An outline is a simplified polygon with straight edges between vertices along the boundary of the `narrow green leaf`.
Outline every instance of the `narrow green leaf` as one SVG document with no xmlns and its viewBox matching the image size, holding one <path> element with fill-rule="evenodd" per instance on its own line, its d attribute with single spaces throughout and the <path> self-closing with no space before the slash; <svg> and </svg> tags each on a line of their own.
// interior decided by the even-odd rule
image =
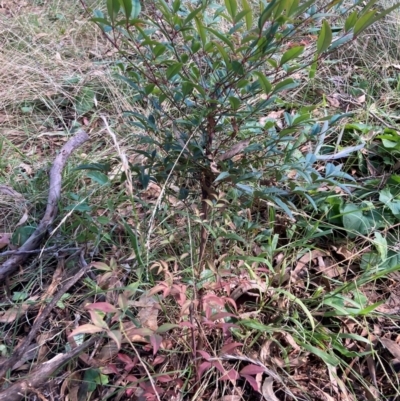
<svg viewBox="0 0 400 401">
<path fill-rule="evenodd" d="M 135 232 L 132 229 L 125 221 L 126 220 L 122 220 L 123 224 L 125 228 L 128 233 L 131 244 L 133 249 L 139 266 L 141 267 L 145 266 L 142 258 L 140 249 L 138 239 Z"/>
<path fill-rule="evenodd" d="M 204 48 L 205 44 L 206 46 L 207 40 L 205 28 L 200 19 L 196 17 L 195 18 L 195 23 L 197 28 L 197 32 L 198 32 Z"/>
<path fill-rule="evenodd" d="M 320 358 L 326 363 L 329 365 L 333 366 L 337 366 L 339 364 L 339 360 L 335 357 L 320 349 L 309 344 L 303 344 L 304 348 Z"/>
<path fill-rule="evenodd" d="M 131 17 L 132 13 L 132 1 L 134 0 L 119 0 L 120 2 L 120 4 L 124 12 L 126 18 L 128 21 Z"/>
<path fill-rule="evenodd" d="M 325 19 L 322 24 L 322 26 L 317 42 L 317 54 L 321 54 L 328 49 L 332 41 L 332 32 L 328 22 Z"/>
<path fill-rule="evenodd" d="M 315 322 L 313 317 L 311 313 L 304 303 L 298 298 L 290 292 L 280 288 L 276 290 L 278 291 L 277 292 L 282 294 L 291 301 L 299 305 L 300 307 L 304 312 L 308 318 L 310 322 L 313 332 L 315 329 Z"/>
<path fill-rule="evenodd" d="M 216 42 L 212 42 L 215 47 L 217 48 L 223 59 L 227 68 L 230 68 L 230 59 L 227 53 L 221 44 L 220 44 Z"/>
<path fill-rule="evenodd" d="M 225 0 L 225 5 L 228 12 L 232 19 L 233 21 L 235 17 L 237 12 L 237 4 L 236 0 Z"/>
<path fill-rule="evenodd" d="M 267 94 L 271 93 L 272 87 L 271 83 L 269 81 L 265 76 L 264 74 L 258 71 L 256 71 L 252 73 L 257 76 L 258 80 L 259 83 L 265 94 Z"/>
<path fill-rule="evenodd" d="M 170 80 L 171 79 L 181 71 L 183 64 L 181 63 L 174 63 L 167 68 L 166 75 L 168 80 Z"/>
<path fill-rule="evenodd" d="M 272 14 L 277 3 L 277 0 L 272 0 L 272 1 L 268 3 L 268 4 L 263 11 L 259 19 L 258 24 L 260 31 L 264 28 L 265 23 L 268 21 Z"/>
<path fill-rule="evenodd" d="M 202 7 L 199 7 L 188 14 L 188 15 L 185 19 L 183 23 L 183 25 L 187 25 L 188 23 L 189 22 L 196 17 L 198 13 L 202 10 Z"/>
<path fill-rule="evenodd" d="M 222 41 L 227 45 L 228 45 L 233 52 L 235 52 L 234 46 L 232 42 L 224 35 L 213 29 L 208 27 L 204 28 L 214 35 Z"/>
<path fill-rule="evenodd" d="M 117 17 L 117 15 L 120 9 L 120 1 L 118 0 L 107 0 L 107 11 L 111 21 L 114 25 L 114 23 Z"/>
<path fill-rule="evenodd" d="M 360 33 L 373 23 L 376 12 L 375 10 L 371 10 L 358 19 L 358 20 L 354 26 L 354 35 L 356 35 Z"/>
<path fill-rule="evenodd" d="M 286 51 L 283 55 L 280 62 L 280 66 L 282 66 L 283 65 L 289 61 L 298 57 L 302 54 L 304 50 L 304 46 L 296 46 Z"/>
<path fill-rule="evenodd" d="M 243 10 L 237 14 L 234 20 L 235 25 L 236 24 L 247 15 L 250 11 L 248 10 Z"/>
<path fill-rule="evenodd" d="M 242 9 L 245 10 L 250 11 L 246 14 L 245 18 L 246 22 L 246 26 L 247 30 L 250 30 L 252 27 L 253 23 L 253 19 L 252 10 L 247 0 L 241 0 Z"/>
<path fill-rule="evenodd" d="M 194 88 L 194 84 L 189 81 L 184 81 L 182 85 L 182 92 L 184 97 L 185 97 L 192 93 L 192 92 Z"/>
<path fill-rule="evenodd" d="M 138 17 L 141 11 L 141 5 L 140 0 L 130 0 L 132 2 L 131 18 L 134 19 Z M 129 1 L 129 0 L 125 0 L 125 1 Z"/>
<path fill-rule="evenodd" d="M 351 30 L 355 25 L 357 21 L 357 11 L 353 11 L 347 18 L 345 22 L 345 31 L 347 32 Z"/>
</svg>

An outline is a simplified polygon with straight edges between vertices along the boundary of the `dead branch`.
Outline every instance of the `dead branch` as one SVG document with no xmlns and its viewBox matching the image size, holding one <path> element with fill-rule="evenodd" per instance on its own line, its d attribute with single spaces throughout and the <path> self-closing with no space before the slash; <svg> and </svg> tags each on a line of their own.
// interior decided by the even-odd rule
<svg viewBox="0 0 400 401">
<path fill-rule="evenodd" d="M 20 401 L 25 398 L 25 396 L 39 388 L 49 381 L 49 378 L 63 365 L 71 360 L 82 352 L 92 344 L 94 343 L 97 338 L 95 336 L 90 339 L 68 353 L 63 354 L 59 354 L 50 360 L 42 364 L 34 370 L 23 380 L 19 381 L 0 393 L 0 401 Z"/>
<path fill-rule="evenodd" d="M 48 316 L 54 307 L 61 298 L 83 275 L 90 269 L 91 265 L 85 264 L 83 267 L 81 262 L 81 264 L 78 271 L 74 273 L 72 277 L 66 282 L 53 298 L 49 304 L 45 308 L 41 314 L 36 319 L 23 343 L 14 351 L 11 357 L 0 366 L 0 378 L 4 377 L 8 369 L 10 369 L 18 362 L 28 349 L 30 345 L 35 338 L 37 333 Z"/>
<path fill-rule="evenodd" d="M 18 250 L 20 253 L 13 255 L 0 266 L 0 280 L 4 280 L 8 276 L 14 272 L 29 257 L 29 254 L 21 252 L 31 251 L 37 249 L 39 244 L 46 233 L 49 227 L 53 222 L 57 214 L 57 204 L 61 194 L 62 174 L 63 169 L 69 157 L 75 149 L 76 149 L 89 139 L 88 135 L 85 131 L 80 130 L 61 148 L 60 152 L 55 159 L 52 167 L 50 171 L 49 188 L 49 192 L 46 210 L 44 216 L 36 229 L 26 242 Z"/>
</svg>

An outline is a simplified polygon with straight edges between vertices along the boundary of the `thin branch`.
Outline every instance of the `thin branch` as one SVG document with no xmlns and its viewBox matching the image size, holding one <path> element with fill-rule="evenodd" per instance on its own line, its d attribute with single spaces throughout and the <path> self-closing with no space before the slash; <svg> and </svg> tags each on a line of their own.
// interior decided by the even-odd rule
<svg viewBox="0 0 400 401">
<path fill-rule="evenodd" d="M 55 159 L 52 167 L 50 171 L 49 192 L 46 210 L 42 219 L 33 233 L 25 243 L 17 250 L 21 253 L 12 256 L 2 264 L 0 266 L 0 281 L 3 280 L 15 271 L 25 262 L 29 255 L 25 252 L 37 249 L 41 241 L 57 215 L 57 207 L 61 192 L 62 176 L 63 169 L 70 155 L 76 149 L 89 139 L 88 135 L 85 131 L 80 130 L 61 148 L 60 152 Z"/>
</svg>

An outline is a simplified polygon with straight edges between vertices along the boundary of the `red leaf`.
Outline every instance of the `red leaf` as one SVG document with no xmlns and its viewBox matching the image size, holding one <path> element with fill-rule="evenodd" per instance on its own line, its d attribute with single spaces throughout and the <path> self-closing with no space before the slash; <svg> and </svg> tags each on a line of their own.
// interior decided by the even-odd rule
<svg viewBox="0 0 400 401">
<path fill-rule="evenodd" d="M 225 370 L 220 361 L 213 361 L 212 364 L 212 366 L 216 367 L 222 374 L 226 374 L 227 371 Z"/>
<path fill-rule="evenodd" d="M 236 348 L 240 346 L 243 346 L 243 344 L 236 342 L 235 342 L 228 344 L 224 345 L 221 349 L 221 353 L 224 354 L 230 352 Z"/>
<path fill-rule="evenodd" d="M 241 376 L 248 375 L 255 375 L 259 373 L 264 373 L 265 371 L 266 370 L 262 367 L 257 365 L 251 364 L 246 366 L 240 371 Z"/>
<path fill-rule="evenodd" d="M 91 310 L 97 310 L 101 311 L 105 313 L 114 313 L 118 311 L 118 309 L 114 307 L 114 306 L 107 302 L 97 302 L 85 306 L 86 309 Z"/>
<path fill-rule="evenodd" d="M 154 366 L 158 365 L 159 364 L 164 362 L 166 358 L 167 357 L 159 355 L 157 356 L 156 356 L 152 364 Z"/>
<path fill-rule="evenodd" d="M 198 369 L 198 378 L 200 379 L 205 371 L 211 368 L 211 363 L 209 362 L 204 362 L 202 363 L 201 363 Z"/>
<path fill-rule="evenodd" d="M 210 354 L 209 354 L 205 351 L 201 350 L 197 350 L 197 354 L 198 353 L 207 361 L 209 361 L 211 358 Z"/>
<path fill-rule="evenodd" d="M 163 375 L 156 377 L 156 380 L 160 381 L 161 383 L 165 383 L 169 382 L 174 379 L 171 376 L 167 375 Z"/>
<path fill-rule="evenodd" d="M 155 355 L 158 351 L 163 340 L 161 336 L 157 334 L 154 334 L 150 336 L 150 342 L 153 347 L 153 355 Z"/>
<path fill-rule="evenodd" d="M 213 321 L 221 319 L 228 317 L 235 317 L 237 316 L 231 313 L 225 312 L 219 312 L 221 313 L 216 313 L 211 316 L 210 319 L 211 320 Z"/>
<path fill-rule="evenodd" d="M 187 321 L 184 321 L 180 323 L 179 326 L 184 327 L 194 328 L 195 326 L 191 323 Z"/>
<path fill-rule="evenodd" d="M 127 381 L 135 383 L 138 382 L 138 378 L 135 376 L 131 374 L 127 376 L 126 379 Z"/>
<path fill-rule="evenodd" d="M 240 377 L 239 373 L 234 369 L 230 369 L 232 370 L 227 371 L 224 375 L 220 377 L 220 380 L 226 380 L 235 381 L 239 379 Z"/>
<path fill-rule="evenodd" d="M 248 382 L 252 387 L 255 391 L 260 392 L 260 389 L 259 384 L 255 379 L 253 376 L 245 375 L 241 375 L 241 377 L 242 377 L 248 381 Z"/>
<path fill-rule="evenodd" d="M 122 361 L 123 363 L 128 364 L 133 364 L 133 362 L 131 358 L 127 355 L 126 354 L 118 353 L 118 359 Z"/>
</svg>

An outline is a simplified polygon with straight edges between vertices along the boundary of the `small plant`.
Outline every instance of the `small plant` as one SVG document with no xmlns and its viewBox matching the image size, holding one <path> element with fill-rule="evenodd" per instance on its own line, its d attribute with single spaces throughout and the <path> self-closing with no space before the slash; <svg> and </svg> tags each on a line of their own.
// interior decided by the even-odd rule
<svg viewBox="0 0 400 401">
<path fill-rule="evenodd" d="M 292 219 L 300 198 L 304 198 L 316 208 L 313 196 L 323 182 L 347 190 L 341 179 L 352 180 L 339 166 L 329 162 L 362 148 L 363 144 L 342 150 L 336 154 L 328 154 L 324 141 L 327 132 L 342 116 L 313 117 L 315 106 L 299 107 L 288 101 L 290 94 L 315 75 L 318 66 L 332 51 L 357 38 L 361 32 L 396 7 L 377 13 L 373 8 L 374 1 L 361 9 L 355 5 L 346 6 L 341 0 L 321 3 L 273 0 L 255 7 L 246 0 L 225 0 L 223 4 L 209 0 L 194 3 L 178 0 L 168 3 L 162 0 L 151 2 L 142 10 L 139 0 L 107 0 L 107 13 L 94 9 L 93 22 L 97 23 L 113 46 L 124 56 L 124 61 L 118 62 L 118 77 L 127 83 L 133 91 L 131 102 L 136 111 L 125 110 L 125 118 L 142 133 L 137 136 L 137 146 L 145 144 L 148 149 L 139 151 L 148 158 L 145 165 L 131 165 L 132 171 L 144 189 L 152 181 L 178 188 L 179 198 L 184 201 L 192 194 L 199 194 L 202 202 L 202 223 L 198 260 L 204 262 L 208 236 L 207 221 L 220 193 L 227 193 L 228 199 L 237 199 L 248 204 L 260 199 L 273 204 Z M 344 22 L 332 29 L 326 18 L 333 13 Z M 326 160 L 326 165 L 323 169 L 317 162 Z"/>
</svg>

